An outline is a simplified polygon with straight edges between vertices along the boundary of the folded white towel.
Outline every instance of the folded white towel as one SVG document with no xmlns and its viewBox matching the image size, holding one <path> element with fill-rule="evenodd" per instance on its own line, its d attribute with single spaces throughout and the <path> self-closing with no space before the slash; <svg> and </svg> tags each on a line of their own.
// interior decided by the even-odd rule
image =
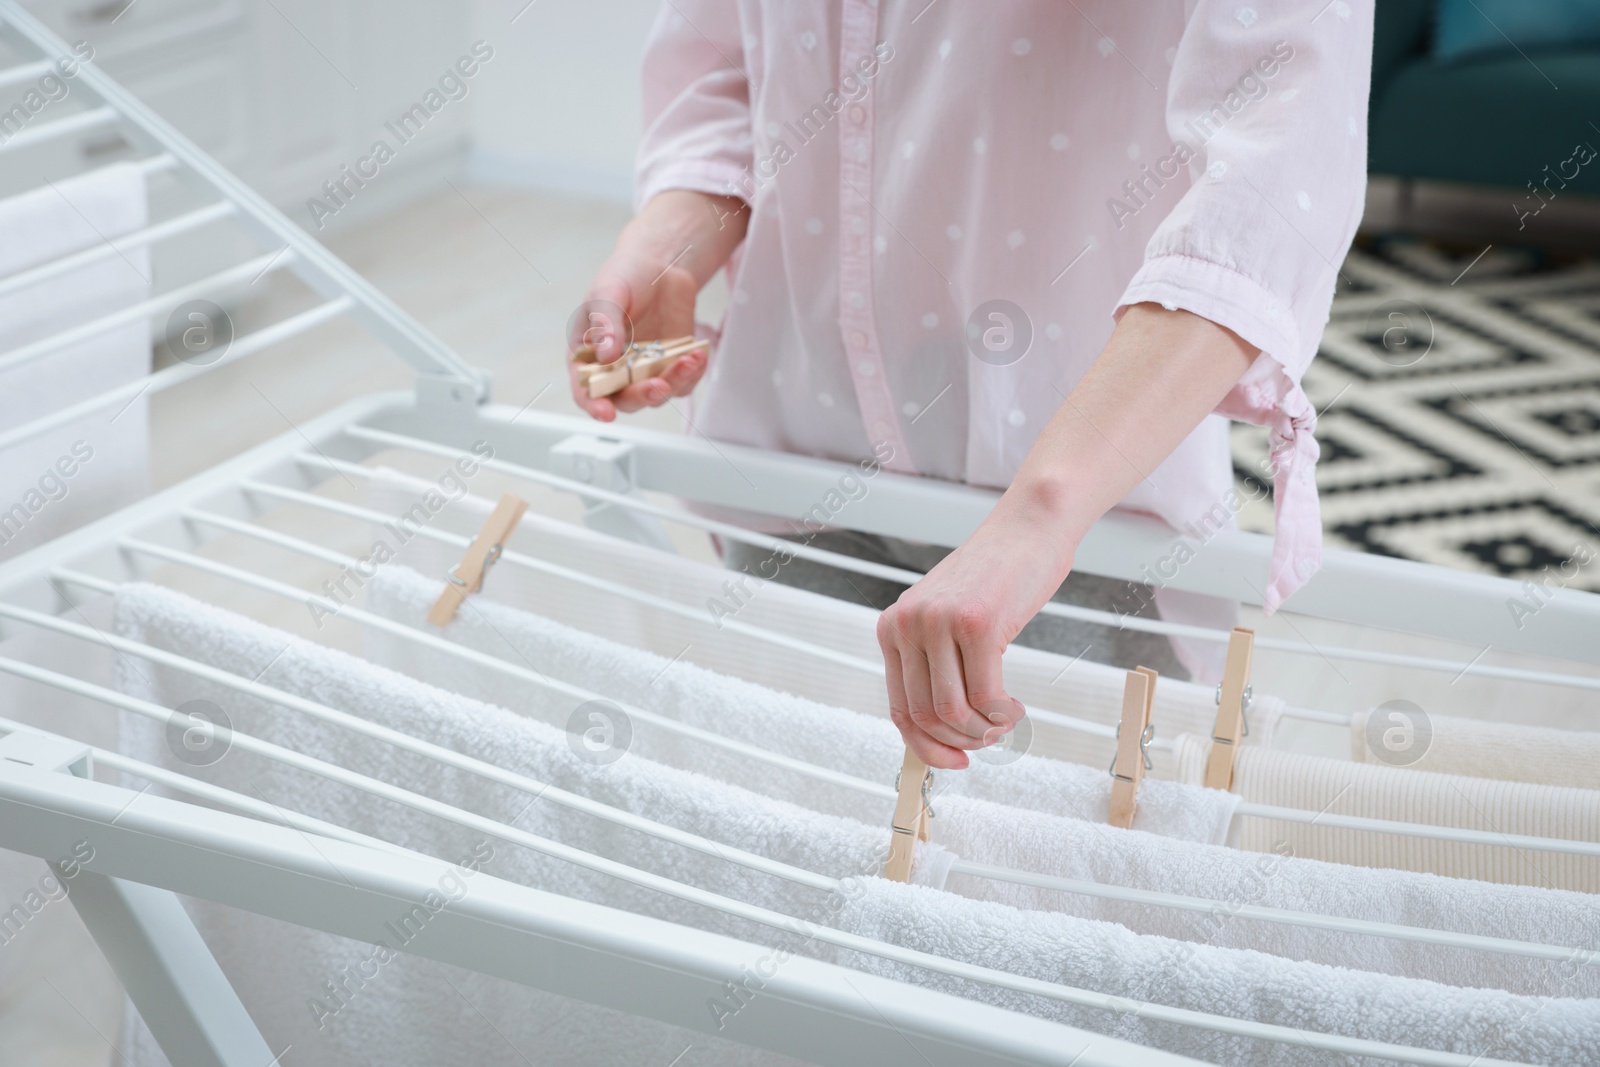
<svg viewBox="0 0 1600 1067">
<path fill-rule="evenodd" d="M 1336 814 L 1588 842 L 1600 842 L 1600 791 L 1454 775 L 1245 747 L 1236 755 L 1233 791 L 1249 802 Z M 1600 858 L 1503 846 L 1453 842 L 1401 835 L 1335 828 L 1323 823 L 1295 823 L 1240 816 L 1237 845 L 1251 851 L 1291 850 L 1294 855 L 1346 864 L 1428 872 L 1452 877 L 1600 893 Z M 1201 782 L 1211 739 L 1183 734 L 1174 741 L 1180 780 Z"/>
<path fill-rule="evenodd" d="M 1150 1020 L 1138 1010 L 1147 1003 L 1250 1018 L 1260 1022 L 1518 1062 L 1590 1067 L 1600 1061 L 1600 1001 L 1525 997 L 1497 990 L 1470 989 L 1283 959 L 1268 954 L 1135 934 L 1115 924 L 973 900 L 873 877 L 853 885 L 839 922 L 857 933 L 950 958 L 1118 996 L 1128 1002 L 1124 1013 L 1081 1007 L 952 978 L 861 954 L 840 953 L 852 966 L 1235 1067 L 1277 1067 L 1281 1065 L 1381 1063 Z"/>
<path fill-rule="evenodd" d="M 1589 789 L 1600 789 L 1600 733 L 1437 715 L 1429 716 L 1430 739 L 1420 759 L 1404 765 L 1406 769 Z M 1360 711 L 1351 716 L 1351 747 L 1353 760 L 1368 763 L 1381 763 L 1368 736 L 1371 715 L 1379 713 L 1380 721 L 1374 728 L 1383 730 L 1382 712 Z"/>
<path fill-rule="evenodd" d="M 905 748 L 896 728 L 885 719 L 829 706 L 598 637 L 529 612 L 474 598 L 442 633 L 451 640 L 516 665 L 724 736 L 889 787 Z M 639 754 L 824 811 L 887 826 L 893 801 L 872 798 L 853 788 L 834 786 L 636 721 L 632 740 Z M 1106 770 L 1025 754 L 1011 763 L 995 764 L 975 757 L 967 771 L 935 774 L 935 841 L 939 796 L 964 794 L 1056 814 L 1105 821 L 1111 783 Z M 368 658 L 447 688 L 565 727 L 578 702 L 543 685 L 487 670 L 457 656 L 378 631 L 369 632 Z M 1149 832 L 1201 841 L 1223 841 L 1238 801 L 1230 793 L 1153 779 L 1144 783 L 1134 825 Z M 367 584 L 370 610 L 416 628 L 439 633 L 424 617 L 444 584 L 392 563 Z"/>
<path fill-rule="evenodd" d="M 6 449 L 0 457 L 0 558 L 9 557 L 145 496 L 149 492 L 147 401 L 141 397 L 119 414 L 115 408 L 69 423 Z M 144 174 L 134 163 L 115 164 L 0 201 L 0 279 L 122 236 L 148 224 Z M 142 319 L 58 350 L 37 360 L 0 371 L 0 431 L 9 430 L 150 372 L 150 329 Z M 148 249 L 140 247 L 0 296 L 0 355 L 148 298 L 151 275 Z"/>
<path fill-rule="evenodd" d="M 846 668 L 754 638 L 718 624 L 719 618 L 781 634 L 876 663 L 882 661 L 875 634 L 877 613 L 865 607 L 773 582 L 759 584 L 728 570 L 608 536 L 529 511 L 508 546 L 544 561 L 578 570 L 693 608 L 696 618 L 688 619 L 566 579 L 528 572 L 510 564 L 497 567 L 480 597 L 524 608 L 588 632 L 833 706 L 888 717 L 882 676 Z M 1107 725 L 1118 722 L 1125 672 L 1099 663 L 1013 645 L 1003 655 L 1007 691 L 1028 705 Z M 1163 678 L 1157 687 L 1152 717 L 1158 738 L 1170 738 L 1181 732 L 1208 733 L 1215 719 L 1214 687 Z M 1112 761 L 1113 741 L 1040 725 L 1031 751 L 1100 768 Z M 385 469 L 370 482 L 369 506 L 386 514 L 399 515 L 435 484 Z M 417 536 L 404 545 L 380 529 L 402 562 L 431 577 L 440 577 L 459 560 L 460 551 Z M 477 532 L 493 503 L 478 496 L 452 502 L 432 518 L 431 525 L 470 537 Z M 1258 693 L 1250 710 L 1250 744 L 1270 745 L 1283 709 L 1281 699 Z M 1171 778 L 1171 758 L 1153 752 L 1154 776 Z"/>
<path fill-rule="evenodd" d="M 1557 1064 L 1592 1062 L 1600 1026 L 1596 1002 L 1524 999 L 1501 991 L 1460 989 L 1134 934 L 1115 925 L 1059 914 L 1022 911 L 932 890 L 920 897 L 875 877 L 850 881 L 860 892 L 823 895 L 554 806 L 526 795 L 149 662 L 126 656 L 119 664 L 119 681 L 128 691 L 173 706 L 198 698 L 222 705 L 238 729 L 637 866 L 796 915 L 982 964 L 1176 1005 L 1364 1036 L 1493 1052 L 1498 1035 L 1516 1023 L 1517 1050 Z M 116 631 L 284 689 L 653 818 L 813 869 L 842 874 L 872 868 L 882 844 L 881 828 L 812 812 L 708 778 L 657 765 L 633 753 L 600 768 L 577 757 L 565 734 L 507 711 L 455 695 L 157 587 L 128 584 L 118 593 Z M 351 987 L 349 976 L 371 952 L 315 933 L 279 941 L 280 927 L 200 904 L 196 920 L 274 1047 L 293 1041 L 303 1062 L 514 1063 L 534 1047 L 557 1063 L 585 1062 L 546 1032 L 559 999 L 405 957 Z M 445 858 L 485 854 L 476 835 L 235 749 L 197 774 L 253 795 Z M 828 955 L 816 943 L 676 902 L 508 845 L 496 844 L 481 866 L 491 874 L 800 951 Z M 1134 1038 L 1178 1050 L 1227 1053 L 1223 1063 L 1324 1063 L 1299 1051 L 1147 1023 L 1130 1027 Z M 595 1030 L 608 1019 L 580 1009 L 589 1023 L 578 1043 L 589 1062 L 618 1062 L 617 1053 L 675 1039 L 666 1027 L 630 1019 L 613 1034 Z M 1104 1031 L 1127 1022 L 1116 1017 L 986 990 L 965 991 Z M 174 762 L 161 725 L 129 718 L 126 745 L 137 757 Z M 457 1003 L 461 997 L 496 1021 L 492 1029 L 476 1025 L 476 1012 Z M 905 975 L 915 982 L 950 984 L 920 971 Z M 779 1062 L 746 1052 L 741 1062 Z M 895 973 L 877 960 L 857 965 Z"/>
<path fill-rule="evenodd" d="M 1600 905 L 1588 894 L 1482 882 L 1395 870 L 1375 870 L 1297 857 L 1289 851 L 1260 853 L 1186 841 L 995 805 L 969 797 L 948 797 L 939 806 L 937 841 L 964 860 L 1096 883 L 1198 897 L 1222 902 L 1214 911 L 1196 912 L 1070 894 L 952 872 L 944 887 L 962 895 L 1038 910 L 1054 910 L 1119 923 L 1135 931 L 1225 947 L 1254 949 L 1287 958 L 1465 986 L 1503 989 L 1531 996 L 1600 997 Z M 1575 949 L 1573 959 L 1552 961 L 1240 918 L 1240 906 L 1257 906 L 1563 946 Z"/>
</svg>

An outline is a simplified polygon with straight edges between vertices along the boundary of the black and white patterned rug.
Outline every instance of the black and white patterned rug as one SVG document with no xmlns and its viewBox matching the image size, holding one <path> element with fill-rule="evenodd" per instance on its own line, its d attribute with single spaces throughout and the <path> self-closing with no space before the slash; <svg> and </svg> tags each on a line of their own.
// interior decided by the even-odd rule
<svg viewBox="0 0 1600 1067">
<path fill-rule="evenodd" d="M 1529 579 L 1566 566 L 1571 587 L 1600 591 L 1600 260 L 1551 263 L 1535 252 L 1495 247 L 1456 254 L 1416 240 L 1386 240 L 1352 252 L 1345 262 L 1321 350 L 1303 384 L 1321 414 L 1317 436 L 1323 452 L 1318 473 L 1326 545 Z M 1266 451 L 1265 430 L 1236 425 L 1232 442 L 1236 470 L 1242 477 Z M 1264 533 L 1271 529 L 1270 502 L 1241 513 L 1241 526 Z"/>
</svg>

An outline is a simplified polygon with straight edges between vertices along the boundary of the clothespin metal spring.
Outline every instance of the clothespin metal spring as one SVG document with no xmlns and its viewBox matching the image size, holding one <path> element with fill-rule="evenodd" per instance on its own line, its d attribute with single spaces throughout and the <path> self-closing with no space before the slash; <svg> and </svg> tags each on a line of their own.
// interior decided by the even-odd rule
<svg viewBox="0 0 1600 1067">
<path fill-rule="evenodd" d="M 1253 685 L 1247 683 L 1244 688 L 1241 709 L 1241 736 L 1249 737 L 1250 729 L 1248 718 L 1248 711 L 1253 701 Z M 1220 681 L 1215 688 L 1214 705 L 1220 708 L 1222 700 L 1222 692 L 1223 686 Z M 1225 740 L 1222 743 L 1232 743 Z M 1214 737 L 1213 740 L 1220 740 Z"/>
</svg>

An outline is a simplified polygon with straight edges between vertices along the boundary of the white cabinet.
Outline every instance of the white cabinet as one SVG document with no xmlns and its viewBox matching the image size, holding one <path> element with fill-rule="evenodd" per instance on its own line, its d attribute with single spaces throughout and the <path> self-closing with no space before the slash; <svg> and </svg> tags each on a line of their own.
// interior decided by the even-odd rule
<svg viewBox="0 0 1600 1067">
<path fill-rule="evenodd" d="M 402 147 L 384 126 L 413 108 L 470 47 L 471 5 L 433 0 L 118 0 L 31 0 L 30 9 L 70 42 L 84 40 L 93 45 L 96 63 L 303 226 L 318 231 L 306 203 L 368 153 L 376 138 L 387 137 L 398 149 L 379 175 L 328 222 L 335 226 L 380 210 L 459 162 L 467 137 L 466 100 L 455 100 L 429 117 L 425 131 Z M 133 156 L 134 148 L 106 129 L 7 154 L 0 172 L 0 196 L 100 163 Z M 156 216 L 199 203 L 193 192 L 163 178 L 151 191 Z M 186 277 L 215 253 L 190 240 L 182 244 Z M 0 90 L 0 104 L 7 103 L 15 88 Z"/>
</svg>

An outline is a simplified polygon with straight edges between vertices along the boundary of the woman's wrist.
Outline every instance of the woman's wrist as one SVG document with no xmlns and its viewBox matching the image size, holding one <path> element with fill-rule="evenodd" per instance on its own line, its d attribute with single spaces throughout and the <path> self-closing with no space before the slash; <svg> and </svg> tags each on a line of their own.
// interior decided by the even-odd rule
<svg viewBox="0 0 1600 1067">
<path fill-rule="evenodd" d="M 1099 517 L 1090 501 L 1090 495 L 1082 490 L 1071 478 L 1059 472 L 1036 474 L 1023 469 L 1001 499 L 1001 504 L 1011 524 L 1023 531 L 1035 543 L 1048 546 L 1052 556 L 1070 559 L 1087 531 Z"/>
<path fill-rule="evenodd" d="M 1015 480 L 979 529 L 1002 553 L 1006 561 L 1037 580 L 1028 584 L 1038 584 L 1048 597 L 1071 570 L 1078 545 L 1092 518 L 1085 520 L 1071 507 L 1071 495 L 1061 483 L 1029 480 Z"/>
<path fill-rule="evenodd" d="M 750 212 L 741 200 L 692 190 L 672 189 L 655 195 L 625 228 L 618 241 L 619 249 L 628 247 L 637 255 L 662 264 L 680 267 L 693 275 L 701 287 L 722 267 L 743 237 Z"/>
</svg>

